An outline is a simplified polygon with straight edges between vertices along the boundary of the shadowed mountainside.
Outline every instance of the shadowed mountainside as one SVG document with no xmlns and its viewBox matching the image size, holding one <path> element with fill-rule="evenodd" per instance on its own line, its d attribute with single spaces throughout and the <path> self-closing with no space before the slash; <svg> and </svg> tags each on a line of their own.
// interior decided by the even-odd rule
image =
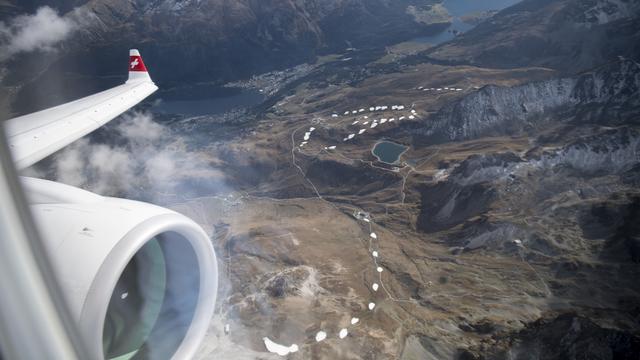
<svg viewBox="0 0 640 360">
<path fill-rule="evenodd" d="M 566 73 L 576 73 L 598 66 L 619 56 L 638 58 L 640 54 L 640 20 L 637 16 L 640 12 L 640 3 L 634 0 L 527 0 L 505 10 L 452 41 L 426 52 L 430 58 L 446 61 L 465 62 L 481 66 L 498 67 L 541 66 L 557 69 Z"/>
<path fill-rule="evenodd" d="M 447 27 L 451 18 L 437 0 L 424 1 L 404 0 L 393 2 L 382 0 L 316 0 L 294 1 L 267 0 L 259 1 L 248 0 L 228 1 L 218 0 L 196 1 L 161 0 L 151 1 L 108 0 L 26 1 L 10 0 L 1 7 L 5 21 L 17 13 L 32 12 L 40 5 L 49 5 L 64 12 L 79 7 L 96 17 L 66 42 L 59 52 L 45 56 L 17 55 L 6 64 L 9 75 L 3 79 L 3 85 L 23 87 L 16 97 L 46 99 L 50 93 L 60 93 L 61 101 L 117 83 L 122 77 L 123 62 L 128 48 L 139 48 L 153 72 L 155 81 L 163 88 L 188 84 L 210 82 L 218 84 L 277 69 L 285 68 L 314 60 L 318 54 L 344 51 L 348 48 L 380 47 L 423 34 L 437 33 Z M 20 106 L 17 111 L 34 111 Z"/>
</svg>

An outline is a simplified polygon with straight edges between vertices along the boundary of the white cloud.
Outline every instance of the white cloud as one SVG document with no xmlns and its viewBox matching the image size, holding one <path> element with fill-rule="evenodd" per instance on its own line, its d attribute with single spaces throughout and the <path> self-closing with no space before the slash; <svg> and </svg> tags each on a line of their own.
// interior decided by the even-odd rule
<svg viewBox="0 0 640 360">
<path fill-rule="evenodd" d="M 202 191 L 189 184 L 199 181 L 206 184 L 208 192 L 225 192 L 224 177 L 219 171 L 212 167 L 207 154 L 188 150 L 183 140 L 173 134 L 166 128 L 155 122 L 148 113 L 134 113 L 125 116 L 116 127 L 117 146 L 102 144 L 93 144 L 85 138 L 75 142 L 56 155 L 53 160 L 53 180 L 92 191 L 102 195 L 130 197 L 152 201 L 158 203 L 166 203 L 184 199 L 185 196 Z"/>
<path fill-rule="evenodd" d="M 86 19 L 91 18 L 93 15 L 85 11 L 77 9 L 68 13 L 64 16 L 60 16 L 57 11 L 49 7 L 45 6 L 38 9 L 34 14 L 17 16 L 5 23 L 0 21 L 0 60 L 4 60 L 16 54 L 24 52 L 41 51 L 50 51 L 55 50 L 55 46 L 66 39 L 76 30 L 86 24 Z"/>
</svg>

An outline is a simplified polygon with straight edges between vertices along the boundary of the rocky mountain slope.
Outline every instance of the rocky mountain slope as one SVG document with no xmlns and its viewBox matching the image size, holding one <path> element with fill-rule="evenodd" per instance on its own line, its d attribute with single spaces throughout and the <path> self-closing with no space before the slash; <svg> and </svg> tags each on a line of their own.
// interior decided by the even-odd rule
<svg viewBox="0 0 640 360">
<path fill-rule="evenodd" d="M 27 79 L 27 86 L 15 97 L 46 98 L 46 93 L 56 92 L 71 98 L 89 90 L 112 85 L 122 76 L 122 62 L 128 48 L 136 47 L 142 50 L 150 68 L 154 69 L 154 78 L 163 88 L 194 83 L 211 82 L 219 84 L 276 69 L 289 67 L 308 61 L 313 61 L 318 54 L 344 50 L 348 48 L 380 47 L 416 36 L 441 31 L 449 24 L 450 18 L 437 0 L 404 0 L 391 2 L 383 0 L 329 0 L 281 1 L 277 0 L 257 1 L 246 0 L 230 1 L 217 0 L 195 1 L 160 0 L 154 1 L 132 0 L 89 0 L 49 1 L 45 0 L 23 1 L 5 0 L 9 3 L 0 6 L 6 14 L 0 20 L 8 20 L 17 13 L 32 12 L 41 5 L 49 5 L 63 12 L 81 9 L 91 20 L 83 24 L 57 53 L 48 53 L 46 57 L 35 57 L 18 54 L 5 64 L 12 76 L 2 80 L 5 86 L 22 86 Z M 62 89 L 53 90 L 51 83 L 59 84 L 62 79 L 67 85 Z M 63 73 L 69 75 L 65 80 L 55 76 Z"/>
<path fill-rule="evenodd" d="M 543 66 L 557 69 L 566 73 L 576 73 L 598 66 L 619 56 L 637 58 L 640 54 L 640 21 L 638 17 L 640 7 L 639 2 L 632 0 L 526 0 L 519 4 L 504 10 L 476 28 L 460 36 L 453 41 L 428 51 L 428 56 L 434 59 L 470 63 L 485 66 L 512 67 L 525 66 Z"/>
<path fill-rule="evenodd" d="M 220 121 L 216 116 L 164 115 L 128 117 L 51 159 L 48 167 L 37 170 L 51 179 L 78 181 L 85 187 L 111 195 L 152 198 L 194 218 L 210 235 L 220 259 L 221 287 L 217 312 L 201 354 L 203 359 L 222 357 L 232 359 L 278 358 L 265 349 L 264 337 L 281 344 L 299 346 L 292 359 L 604 359 L 635 359 L 640 341 L 640 126 L 640 69 L 637 52 L 637 3 L 623 0 L 528 0 L 498 14 L 447 44 L 399 59 L 389 59 L 383 48 L 355 50 L 317 64 L 283 83 L 239 125 Z M 282 2 L 272 6 L 304 6 L 310 20 L 291 21 L 319 45 L 329 43 L 325 23 L 311 21 L 319 14 L 337 14 L 351 6 L 364 16 L 376 13 L 363 2 Z M 128 2 L 130 11 L 143 13 L 155 28 L 153 16 L 166 16 L 168 10 L 190 14 L 199 2 Z M 395 164 L 381 163 L 371 152 L 379 140 L 389 140 L 408 147 Z M 236 13 L 259 11 L 261 4 L 241 1 L 226 5 Z M 276 35 L 267 22 L 260 41 L 300 41 Z M 415 21 L 426 19 L 413 8 L 408 12 Z M 120 185 L 114 190 L 106 186 L 109 181 Z M 95 160 L 109 157 L 108 165 Z M 322 331 L 327 338 L 316 341 Z"/>
<path fill-rule="evenodd" d="M 487 86 L 447 105 L 434 115 L 423 129 L 412 129 L 415 145 L 474 139 L 484 136 L 516 135 L 558 122 L 559 117 L 577 124 L 597 123 L 611 125 L 618 125 L 624 123 L 636 123 L 640 115 L 640 64 L 630 60 L 623 60 L 614 62 L 577 76 L 560 78 L 511 87 Z"/>
</svg>

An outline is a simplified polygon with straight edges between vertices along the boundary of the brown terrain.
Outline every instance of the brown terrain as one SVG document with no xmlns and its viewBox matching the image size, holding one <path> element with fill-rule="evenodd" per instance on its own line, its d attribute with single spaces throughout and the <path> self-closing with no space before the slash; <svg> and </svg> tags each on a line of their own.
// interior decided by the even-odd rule
<svg viewBox="0 0 640 360">
<path fill-rule="evenodd" d="M 225 183 L 220 187 L 181 197 L 180 191 L 163 194 L 159 201 L 193 218 L 209 232 L 218 255 L 221 286 L 216 314 L 199 358 L 252 359 L 280 358 L 265 348 L 265 338 L 296 350 L 286 357 L 298 359 L 637 359 L 640 352 L 640 151 L 640 65 L 638 61 L 638 8 L 633 1 L 528 0 L 494 15 L 452 41 L 435 47 L 405 41 L 384 49 L 354 49 L 319 60 L 305 75 L 284 81 L 242 121 L 219 123 L 215 117 L 181 118 L 166 124 L 176 140 L 171 146 L 184 148 L 218 174 L 215 179 L 209 172 L 175 173 L 175 177 L 191 184 Z M 379 161 L 371 152 L 379 140 L 389 140 L 409 148 L 393 165 Z M 93 137 L 98 144 L 111 134 L 107 129 Z M 56 167 L 39 170 L 56 179 Z M 607 33 L 616 39 L 604 42 Z"/>
<path fill-rule="evenodd" d="M 290 358 L 398 359 L 493 358 L 563 358 L 564 354 L 603 354 L 601 358 L 632 358 L 639 348 L 638 223 L 640 196 L 637 186 L 638 130 L 634 117 L 589 121 L 578 98 L 558 105 L 543 92 L 528 89 L 558 86 L 559 73 L 555 69 L 532 67 L 503 70 L 462 65 L 454 66 L 421 64 L 404 66 L 402 71 L 371 76 L 353 85 L 314 87 L 313 82 L 300 84 L 263 116 L 250 133 L 224 147 L 234 161 L 223 161 L 230 175 L 242 179 L 245 168 L 261 168 L 258 185 L 244 187 L 231 198 L 205 197 L 176 206 L 211 230 L 228 284 L 222 289 L 221 315 L 214 324 L 202 358 L 224 354 L 263 358 L 263 337 L 287 346 L 295 343 L 300 350 Z M 453 140 L 423 140 L 424 128 L 437 132 L 441 115 L 449 106 L 466 100 L 508 122 Z M 632 83 L 623 89 L 637 100 L 640 68 L 628 62 L 614 62 L 599 72 L 576 75 L 577 80 L 566 82 L 576 97 L 588 76 L 630 77 Z M 501 117 L 492 101 L 509 102 L 503 91 L 516 94 L 519 107 L 551 102 L 550 109 L 521 120 Z M 411 146 L 396 165 L 381 164 L 370 152 L 380 138 Z M 369 106 L 403 104 L 407 109 L 369 112 Z M 373 129 L 363 121 L 396 118 Z M 315 337 L 318 331 L 327 332 L 327 339 L 317 344 Z M 345 142 L 344 138 L 366 128 L 365 133 Z M 225 322 L 231 324 L 229 337 L 221 332 Z M 345 340 L 337 336 L 343 327 L 349 331 Z M 361 213 L 369 214 L 371 223 L 358 219 Z M 475 104 L 479 95 L 490 98 L 483 104 Z M 315 128 L 302 148 L 304 133 Z M 364 113 L 350 114 L 364 107 Z"/>
</svg>

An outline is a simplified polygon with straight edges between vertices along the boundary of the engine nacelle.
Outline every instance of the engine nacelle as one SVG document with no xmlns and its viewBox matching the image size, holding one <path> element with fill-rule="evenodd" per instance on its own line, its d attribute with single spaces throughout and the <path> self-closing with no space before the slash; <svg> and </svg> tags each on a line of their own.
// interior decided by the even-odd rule
<svg viewBox="0 0 640 360">
<path fill-rule="evenodd" d="M 168 209 L 136 201 L 104 197 L 66 185 L 39 179 L 22 178 L 41 236 L 44 240 L 59 282 L 76 321 L 85 338 L 93 357 L 103 359 L 184 359 L 193 357 L 207 330 L 215 305 L 217 286 L 217 268 L 216 257 L 209 238 L 199 225 L 188 218 Z"/>
</svg>

